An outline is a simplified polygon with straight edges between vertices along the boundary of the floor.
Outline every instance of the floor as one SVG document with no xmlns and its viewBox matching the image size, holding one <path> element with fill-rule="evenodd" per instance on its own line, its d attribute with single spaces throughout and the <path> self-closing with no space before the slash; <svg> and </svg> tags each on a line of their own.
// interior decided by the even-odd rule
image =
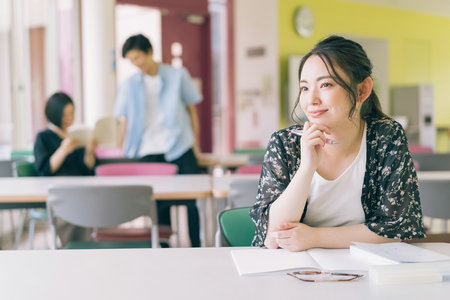
<svg viewBox="0 0 450 300">
<path fill-rule="evenodd" d="M 172 217 L 178 215 L 178 223 L 172 218 L 173 231 L 179 233 L 178 235 L 180 239 L 178 247 L 190 247 L 187 225 L 187 211 L 185 206 L 179 206 L 176 214 L 172 211 Z M 33 245 L 33 249 L 50 249 L 51 241 L 51 235 L 47 222 L 40 221 L 35 224 L 35 232 Z M 10 230 L 4 230 L 1 239 L 1 250 L 12 250 L 14 247 L 14 232 Z M 2 220 L 4 229 L 6 222 L 10 229 L 11 222 L 17 226 L 20 218 L 20 211 L 14 211 L 13 215 L 7 211 L 2 211 L 3 216 Z M 17 249 L 26 250 L 30 249 L 28 234 L 28 222 L 27 221 Z M 174 234 L 170 240 L 171 247 L 177 247 L 177 236 Z M 137 225 L 142 222 L 138 220 L 129 226 Z M 177 223 L 179 228 L 177 230 Z M 175 210 L 175 207 L 171 208 Z"/>
</svg>

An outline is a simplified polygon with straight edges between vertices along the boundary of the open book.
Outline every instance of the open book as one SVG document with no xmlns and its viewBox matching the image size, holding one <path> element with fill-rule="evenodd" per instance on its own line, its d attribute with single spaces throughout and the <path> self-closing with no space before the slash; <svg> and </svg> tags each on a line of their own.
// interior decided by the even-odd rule
<svg viewBox="0 0 450 300">
<path fill-rule="evenodd" d="M 298 252 L 292 252 L 282 249 L 271 249 L 256 248 L 252 249 L 243 249 L 231 250 L 231 254 L 238 272 L 241 276 L 250 275 L 266 275 L 280 273 L 284 273 L 292 271 L 321 270 L 347 272 L 362 274 L 367 273 L 369 266 L 366 262 L 355 258 L 351 256 L 348 249 L 324 249 L 316 248 Z"/>
<path fill-rule="evenodd" d="M 88 127 L 83 125 L 79 126 L 71 126 L 68 130 L 68 137 L 78 140 L 81 146 L 85 146 L 89 143 L 92 138 L 96 138 L 98 146 L 118 147 L 120 144 L 120 123 L 118 119 L 114 117 L 106 117 L 100 119 L 97 121 L 94 130 Z"/>
<path fill-rule="evenodd" d="M 402 242 L 394 243 L 387 243 L 377 244 L 357 242 L 353 242 L 354 245 L 350 245 L 350 253 L 354 256 L 366 260 L 372 264 L 413 263 L 421 263 L 441 261 L 449 261 L 450 257 L 436 252 L 413 245 Z"/>
</svg>

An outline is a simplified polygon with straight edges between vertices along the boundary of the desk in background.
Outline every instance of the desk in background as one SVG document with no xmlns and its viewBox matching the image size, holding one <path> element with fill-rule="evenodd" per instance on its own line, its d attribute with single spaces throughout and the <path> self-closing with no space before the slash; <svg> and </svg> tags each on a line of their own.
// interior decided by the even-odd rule
<svg viewBox="0 0 450 300">
<path fill-rule="evenodd" d="M 271 299 L 329 299 L 364 300 L 439 299 L 447 299 L 450 294 L 450 282 L 423 284 L 409 284 L 385 286 L 375 286 L 370 284 L 367 278 L 353 282 L 329 282 L 315 283 L 303 282 L 285 275 L 239 277 L 230 254 L 231 248 L 172 248 L 170 249 L 127 249 L 105 250 L 66 250 L 0 251 L 0 281 L 2 285 L 2 299 L 77 299 L 168 299 L 256 299 L 260 300 Z M 447 255 L 449 244 L 422 245 L 427 248 L 445 250 Z"/>
<path fill-rule="evenodd" d="M 210 211 L 215 207 L 211 194 L 211 179 L 209 175 L 176 175 L 174 176 L 104 176 L 106 177 L 94 176 L 54 177 L 28 177 L 0 178 L 0 208 L 4 209 L 45 207 L 47 196 L 49 186 L 69 184 L 78 185 L 87 185 L 98 184 L 107 185 L 128 184 L 132 185 L 139 184 L 153 186 L 154 198 L 158 200 L 172 199 L 174 200 L 197 199 L 203 232 L 205 245 L 212 245 L 215 226 L 209 224 L 215 224 L 215 213 Z"/>
</svg>

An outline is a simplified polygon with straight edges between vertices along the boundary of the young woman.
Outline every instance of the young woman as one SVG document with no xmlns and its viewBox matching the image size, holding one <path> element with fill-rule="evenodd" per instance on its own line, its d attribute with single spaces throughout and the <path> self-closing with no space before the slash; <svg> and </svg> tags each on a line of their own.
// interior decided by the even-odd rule
<svg viewBox="0 0 450 300">
<path fill-rule="evenodd" d="M 46 103 L 45 112 L 46 117 L 49 123 L 48 128 L 37 135 L 34 148 L 35 164 L 36 173 L 40 176 L 64 176 L 94 175 L 94 169 L 96 161 L 94 153 L 95 147 L 95 141 L 93 141 L 86 147 L 81 147 L 78 140 L 72 139 L 67 137 L 67 129 L 73 124 L 74 116 L 74 105 L 72 99 L 64 93 L 59 92 L 52 95 Z"/>
<path fill-rule="evenodd" d="M 378 243 L 425 237 L 416 174 L 403 129 L 399 124 L 382 113 L 380 103 L 373 89 L 371 74 L 372 66 L 364 50 L 359 44 L 339 36 L 331 36 L 317 44 L 313 50 L 303 57 L 299 68 L 300 92 L 298 101 L 308 120 L 303 126 L 295 125 L 274 133 L 269 142 L 263 165 L 256 202 L 250 214 L 256 225 L 256 231 L 253 245 L 299 251 L 315 247 L 328 248 L 346 248 L 354 241 Z"/>
</svg>

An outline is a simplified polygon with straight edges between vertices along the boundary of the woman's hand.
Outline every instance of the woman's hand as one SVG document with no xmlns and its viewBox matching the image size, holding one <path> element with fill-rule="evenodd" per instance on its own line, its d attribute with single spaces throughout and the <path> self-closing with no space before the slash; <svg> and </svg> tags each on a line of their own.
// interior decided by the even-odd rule
<svg viewBox="0 0 450 300">
<path fill-rule="evenodd" d="M 98 144 L 97 140 L 94 138 L 95 139 L 91 139 L 89 143 L 86 146 L 85 151 L 84 162 L 86 166 L 90 169 L 93 169 L 95 166 L 96 161 L 95 154 L 95 149 L 97 148 Z"/>
<path fill-rule="evenodd" d="M 59 147 L 53 154 L 50 158 L 49 162 L 50 164 L 50 171 L 52 174 L 54 173 L 60 168 L 67 156 L 80 146 L 78 139 L 64 138 L 61 143 Z"/>
<path fill-rule="evenodd" d="M 80 146 L 79 140 L 70 138 L 65 138 L 61 143 L 60 148 L 66 156 L 71 153 Z"/>
<path fill-rule="evenodd" d="M 303 129 L 303 134 L 301 140 L 301 158 L 302 162 L 300 168 L 304 170 L 315 171 L 319 164 L 322 154 L 323 148 L 326 143 L 326 139 L 325 133 L 329 133 L 328 128 L 322 125 L 309 122 L 305 122 Z"/>
<path fill-rule="evenodd" d="M 315 239 L 315 228 L 309 226 L 302 223 L 296 223 L 293 222 L 280 225 L 271 233 L 271 237 L 278 246 L 289 251 L 295 252 L 309 249 L 315 247 L 316 242 Z"/>
</svg>

